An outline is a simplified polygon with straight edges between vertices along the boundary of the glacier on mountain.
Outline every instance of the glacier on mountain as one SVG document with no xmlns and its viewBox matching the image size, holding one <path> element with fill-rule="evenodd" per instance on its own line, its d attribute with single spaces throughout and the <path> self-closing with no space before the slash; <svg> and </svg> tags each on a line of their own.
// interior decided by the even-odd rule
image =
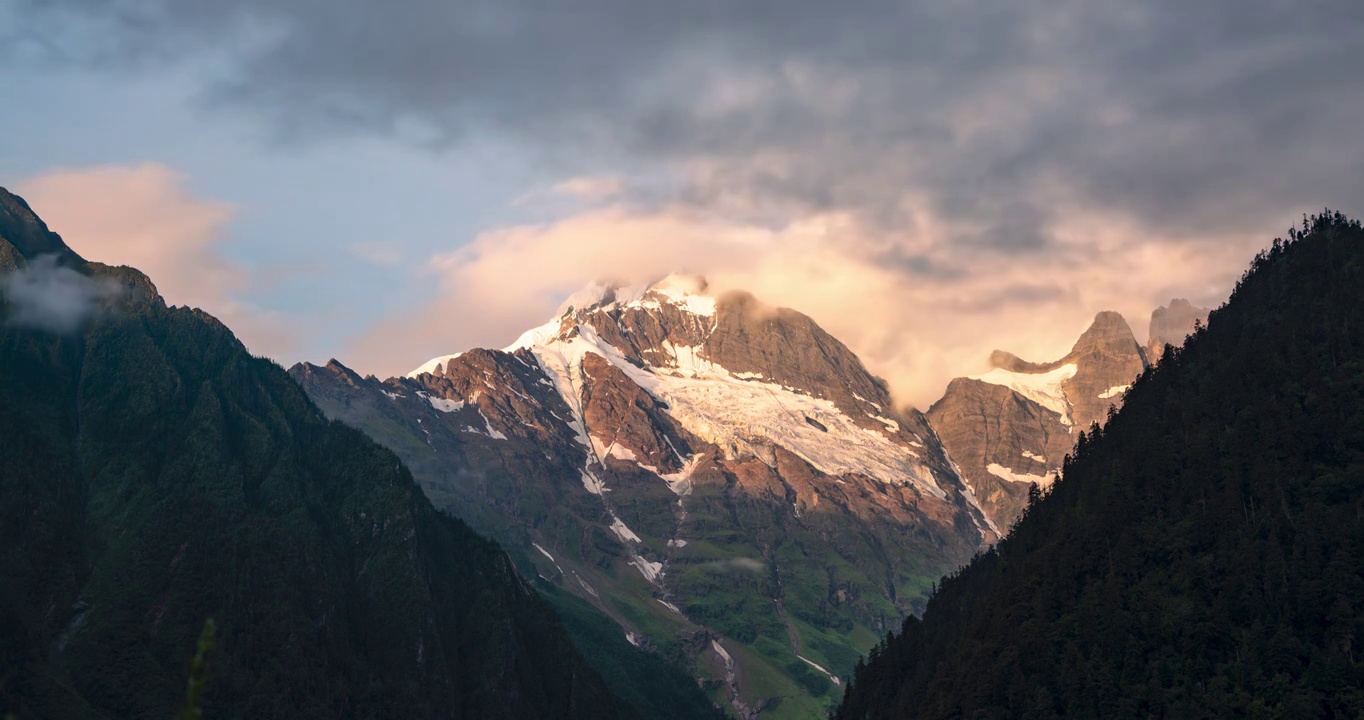
<svg viewBox="0 0 1364 720">
<path fill-rule="evenodd" d="M 885 433 L 861 427 L 831 401 L 763 380 L 758 373 L 735 374 L 704 356 L 704 345 L 684 346 L 664 341 L 662 348 L 675 367 L 639 366 L 602 338 L 585 318 L 590 313 L 632 308 L 648 309 L 660 302 L 668 302 L 696 316 L 710 318 L 716 313 L 715 299 L 702 294 L 705 282 L 677 274 L 641 291 L 618 292 L 613 288 L 592 286 L 578 297 L 585 307 L 566 302 L 564 314 L 524 333 L 504 351 L 530 350 L 574 414 L 571 424 L 589 454 L 589 461 L 604 462 L 603 454 L 588 437 L 582 418 L 583 357 L 589 352 L 601 356 L 652 396 L 668 404 L 668 412 L 684 429 L 721 448 L 728 455 L 768 456 L 761 446 L 779 445 L 830 476 L 857 474 L 891 485 L 910 484 L 935 497 L 942 499 L 947 494 L 914 449 L 893 442 Z M 870 416 L 894 432 L 900 425 L 887 417 Z"/>
<path fill-rule="evenodd" d="M 980 375 L 970 376 L 971 379 L 1007 387 L 1038 404 L 1060 415 L 1062 424 L 1072 425 L 1070 403 L 1067 399 L 1063 390 L 1063 382 L 1075 376 L 1078 366 L 1074 363 L 1067 363 L 1048 372 L 1036 373 L 1015 372 L 1002 368 L 997 368 Z"/>
</svg>

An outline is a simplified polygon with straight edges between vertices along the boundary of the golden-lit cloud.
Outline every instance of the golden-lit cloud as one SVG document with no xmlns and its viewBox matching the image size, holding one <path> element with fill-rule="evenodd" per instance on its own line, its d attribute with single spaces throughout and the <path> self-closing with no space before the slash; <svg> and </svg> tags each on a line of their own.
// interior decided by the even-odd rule
<svg viewBox="0 0 1364 720">
<path fill-rule="evenodd" d="M 294 336 L 278 316 L 239 299 L 252 283 L 248 271 L 221 254 L 225 231 L 235 212 L 229 204 L 194 196 L 185 187 L 184 177 L 169 167 L 153 162 L 127 166 L 113 165 L 55 170 L 20 182 L 17 190 L 53 230 L 59 233 L 70 247 L 88 260 L 135 267 L 150 276 L 169 304 L 201 307 L 228 324 L 253 352 L 279 356 L 292 350 Z"/>
<path fill-rule="evenodd" d="M 360 368 L 380 374 L 404 373 L 431 356 L 478 347 L 506 345 L 522 330 L 546 321 L 565 296 L 593 279 L 642 282 L 679 270 L 705 274 L 716 290 L 747 289 L 766 302 L 803 311 L 856 351 L 873 371 L 888 379 L 900 399 L 926 409 L 953 376 L 982 371 L 992 348 L 1003 348 L 1040 361 L 1062 356 L 1099 310 L 1116 310 L 1126 316 L 1139 340 L 1145 339 L 1150 311 L 1176 295 L 1211 305 L 1221 301 L 1265 238 L 1253 235 L 1183 237 L 1160 235 L 1123 218 L 1077 213 L 1048 229 L 1053 243 L 1041 252 L 1012 252 L 956 241 L 963 229 L 938 220 L 923 206 L 908 198 L 915 221 L 902 232 L 890 233 L 839 213 L 812 215 L 776 229 L 723 221 L 682 210 L 641 212 L 615 208 L 591 210 L 551 223 L 489 231 L 457 251 L 432 257 L 425 271 L 439 276 L 441 291 L 429 305 L 381 324 L 356 343 L 351 356 Z"/>
</svg>

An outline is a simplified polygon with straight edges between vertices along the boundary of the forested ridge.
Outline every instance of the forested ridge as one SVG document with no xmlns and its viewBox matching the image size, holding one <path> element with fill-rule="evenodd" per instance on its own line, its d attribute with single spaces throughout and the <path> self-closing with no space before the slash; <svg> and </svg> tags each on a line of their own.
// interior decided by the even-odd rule
<svg viewBox="0 0 1364 720">
<path fill-rule="evenodd" d="M 1133 384 L 1120 411 L 1082 437 L 1051 492 L 1035 500 L 1007 538 L 941 583 L 921 618 L 908 617 L 899 636 L 888 636 L 858 668 L 835 718 L 1251 717 L 1355 718 L 1364 716 L 1364 404 L 1364 229 L 1336 212 L 1311 217 L 1255 259 L 1230 298 L 1181 349 L 1171 349 Z"/>
<path fill-rule="evenodd" d="M 0 269 L 33 268 L 39 254 L 54 258 L 67 286 L 115 290 L 85 329 L 63 334 L 17 324 L 14 304 L 0 301 L 0 718 L 170 718 L 185 704 L 189 662 L 207 619 L 217 630 L 196 706 L 212 718 L 593 718 L 634 717 L 582 660 L 549 606 L 524 582 L 499 547 L 434 509 L 395 456 L 352 428 L 326 420 L 278 364 L 251 356 L 226 327 L 202 311 L 165 306 L 149 280 L 134 270 L 87 263 L 62 245 L 17 197 L 0 190 Z"/>
</svg>

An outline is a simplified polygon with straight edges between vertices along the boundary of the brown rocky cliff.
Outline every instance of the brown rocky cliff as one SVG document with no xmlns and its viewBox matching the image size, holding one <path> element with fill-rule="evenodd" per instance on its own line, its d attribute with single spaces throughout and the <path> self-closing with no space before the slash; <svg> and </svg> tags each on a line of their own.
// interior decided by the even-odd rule
<svg viewBox="0 0 1364 720">
<path fill-rule="evenodd" d="M 1076 432 L 1105 421 L 1109 407 L 1121 404 L 1122 391 L 1146 368 L 1145 355 L 1122 316 L 1114 311 L 1100 312 L 1065 357 L 1046 363 L 1029 362 L 999 349 L 990 355 L 991 365 L 1019 376 L 1019 381 L 1073 364 L 1076 371 L 1060 385 L 1067 414 L 1063 416 L 1005 386 L 967 378 L 952 380 L 943 396 L 928 412 L 929 421 L 981 504 L 1000 528 L 1005 530 L 1025 507 L 1029 484 L 1035 481 L 1045 487 L 1073 446 Z"/>
<path fill-rule="evenodd" d="M 761 376 L 765 381 L 797 389 L 813 396 L 830 400 L 846 414 L 857 419 L 869 413 L 890 416 L 892 401 L 885 383 L 871 374 L 851 350 L 816 324 L 811 318 L 793 310 L 766 306 L 748 293 L 737 292 L 724 295 L 717 304 L 716 327 L 705 344 L 705 356 L 736 374 L 753 373 Z"/>
<path fill-rule="evenodd" d="M 1018 474 L 1048 477 L 1054 473 L 1073 444 L 1073 437 L 1058 414 L 1024 398 L 1006 387 L 967 378 L 959 378 L 952 381 L 943 397 L 928 410 L 928 418 L 979 501 L 1001 529 L 1008 529 L 1027 503 L 1027 483 L 1011 482 L 988 471 L 992 463 Z"/>
<path fill-rule="evenodd" d="M 622 372 L 599 355 L 589 354 L 584 358 L 583 369 L 587 379 L 583 394 L 583 416 L 589 435 L 597 439 L 610 453 L 612 447 L 619 447 L 642 464 L 658 469 L 661 473 L 671 473 L 682 469 L 682 457 L 692 454 L 689 439 L 667 419 L 656 401 Z"/>
<path fill-rule="evenodd" d="M 1120 403 L 1120 391 L 1114 390 L 1128 385 L 1145 369 L 1144 353 L 1124 318 L 1116 312 L 1106 311 L 1099 313 L 1092 324 L 1079 339 L 1064 361 L 1076 363 L 1077 373 L 1062 385 L 1072 409 L 1072 419 L 1075 427 L 1086 430 L 1093 422 L 1101 424 L 1106 420 L 1108 408 Z"/>
</svg>

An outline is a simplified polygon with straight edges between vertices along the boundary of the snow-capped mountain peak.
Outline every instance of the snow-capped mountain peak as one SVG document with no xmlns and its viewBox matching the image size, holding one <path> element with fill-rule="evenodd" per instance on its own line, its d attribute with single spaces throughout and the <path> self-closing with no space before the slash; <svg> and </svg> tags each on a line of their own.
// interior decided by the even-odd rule
<svg viewBox="0 0 1364 720">
<path fill-rule="evenodd" d="M 923 450 L 928 431 L 894 410 L 882 384 L 867 373 L 851 352 L 821 332 L 807 317 L 792 312 L 755 323 L 751 297 L 720 301 L 707 293 L 708 285 L 700 276 L 675 274 L 651 284 L 634 288 L 595 283 L 569 297 L 556 318 L 525 333 L 503 352 L 529 351 L 575 415 L 570 422 L 589 451 L 598 442 L 638 456 L 648 451 L 632 447 L 609 428 L 589 428 L 581 412 L 581 397 L 592 380 L 584 359 L 593 354 L 667 408 L 666 413 L 687 432 L 715 446 L 728 458 L 757 457 L 772 465 L 776 446 L 796 455 L 819 472 L 835 477 L 856 473 L 890 486 L 911 485 L 927 495 L 943 499 L 946 486 L 960 483 L 946 464 L 934 471 L 933 458 Z M 750 370 L 752 356 L 710 342 L 715 334 L 746 337 L 745 351 L 773 336 L 794 337 L 803 344 L 830 346 L 803 358 L 779 352 L 766 353 L 762 370 Z M 839 367 L 829 367 L 828 355 L 846 358 Z M 745 363 L 742 370 L 727 366 L 729 360 Z M 588 464 L 603 461 L 589 453 Z"/>
<path fill-rule="evenodd" d="M 791 310 L 767 307 L 745 292 L 715 297 L 704 277 L 676 273 L 646 285 L 632 286 L 595 282 L 570 296 L 551 320 L 524 333 L 500 353 L 531 362 L 569 412 L 558 420 L 584 452 L 580 472 L 585 489 L 604 498 L 611 488 L 601 473 L 609 458 L 629 460 L 664 479 L 675 490 L 682 485 L 672 475 L 697 459 L 679 446 L 706 446 L 712 461 L 757 462 L 775 470 L 785 457 L 797 459 L 815 476 L 838 485 L 859 477 L 881 493 L 912 489 L 914 496 L 950 506 L 988 542 L 999 531 L 977 504 L 920 412 L 895 408 L 884 382 L 871 375 L 848 348 L 822 330 L 808 317 Z M 425 363 L 411 378 L 432 387 L 467 386 L 484 395 L 480 382 L 459 379 L 484 360 L 449 354 Z M 595 417 L 591 406 L 609 386 L 643 406 L 650 420 L 626 420 L 619 405 Z M 657 433 L 648 427 L 672 426 L 686 439 L 661 451 Z M 452 402 L 474 402 L 457 391 L 443 398 Z M 514 427 L 489 427 L 512 436 Z M 792 498 L 794 512 L 800 513 L 801 500 Z M 819 502 L 817 490 L 808 502 Z"/>
<path fill-rule="evenodd" d="M 582 313 L 599 309 L 656 308 L 662 303 L 668 303 L 684 308 L 696 315 L 713 316 L 715 311 L 715 297 L 708 292 L 709 284 L 703 276 L 685 273 L 674 273 L 651 283 L 634 285 L 594 282 L 571 295 L 560 305 L 555 315 L 556 319 L 571 313 Z"/>
<path fill-rule="evenodd" d="M 686 273 L 675 273 L 650 283 L 630 285 L 601 281 L 594 281 L 568 296 L 546 323 L 528 330 L 502 350 L 508 352 L 547 344 L 569 336 L 588 315 L 600 312 L 608 314 L 629 311 L 661 311 L 665 305 L 698 318 L 714 318 L 716 310 L 716 298 L 708 293 L 709 285 L 703 276 Z M 434 357 L 405 375 L 410 378 L 443 372 L 447 363 L 460 357 L 463 352 Z"/>
<path fill-rule="evenodd" d="M 852 351 L 798 311 L 765 306 L 747 292 L 714 293 L 702 277 L 677 274 L 640 287 L 595 283 L 568 297 L 555 316 L 502 350 L 475 350 L 434 358 L 409 377 L 355 382 L 335 367 L 300 366 L 293 373 L 326 412 L 385 437 L 441 506 L 485 524 L 500 540 L 525 548 L 544 576 L 619 619 L 619 602 L 659 615 L 623 628 L 638 637 L 648 627 L 710 632 L 718 647 L 741 648 L 727 633 L 752 634 L 714 613 L 710 572 L 767 572 L 783 581 L 784 605 L 738 576 L 716 576 L 769 627 L 843 616 L 879 631 L 885 610 L 903 614 L 919 607 L 926 567 L 947 569 L 999 537 L 1000 529 L 980 506 L 921 412 L 895 407 L 885 383 L 869 373 Z M 639 604 L 641 589 L 656 602 Z M 800 661 L 793 655 L 773 668 Z"/>
</svg>

